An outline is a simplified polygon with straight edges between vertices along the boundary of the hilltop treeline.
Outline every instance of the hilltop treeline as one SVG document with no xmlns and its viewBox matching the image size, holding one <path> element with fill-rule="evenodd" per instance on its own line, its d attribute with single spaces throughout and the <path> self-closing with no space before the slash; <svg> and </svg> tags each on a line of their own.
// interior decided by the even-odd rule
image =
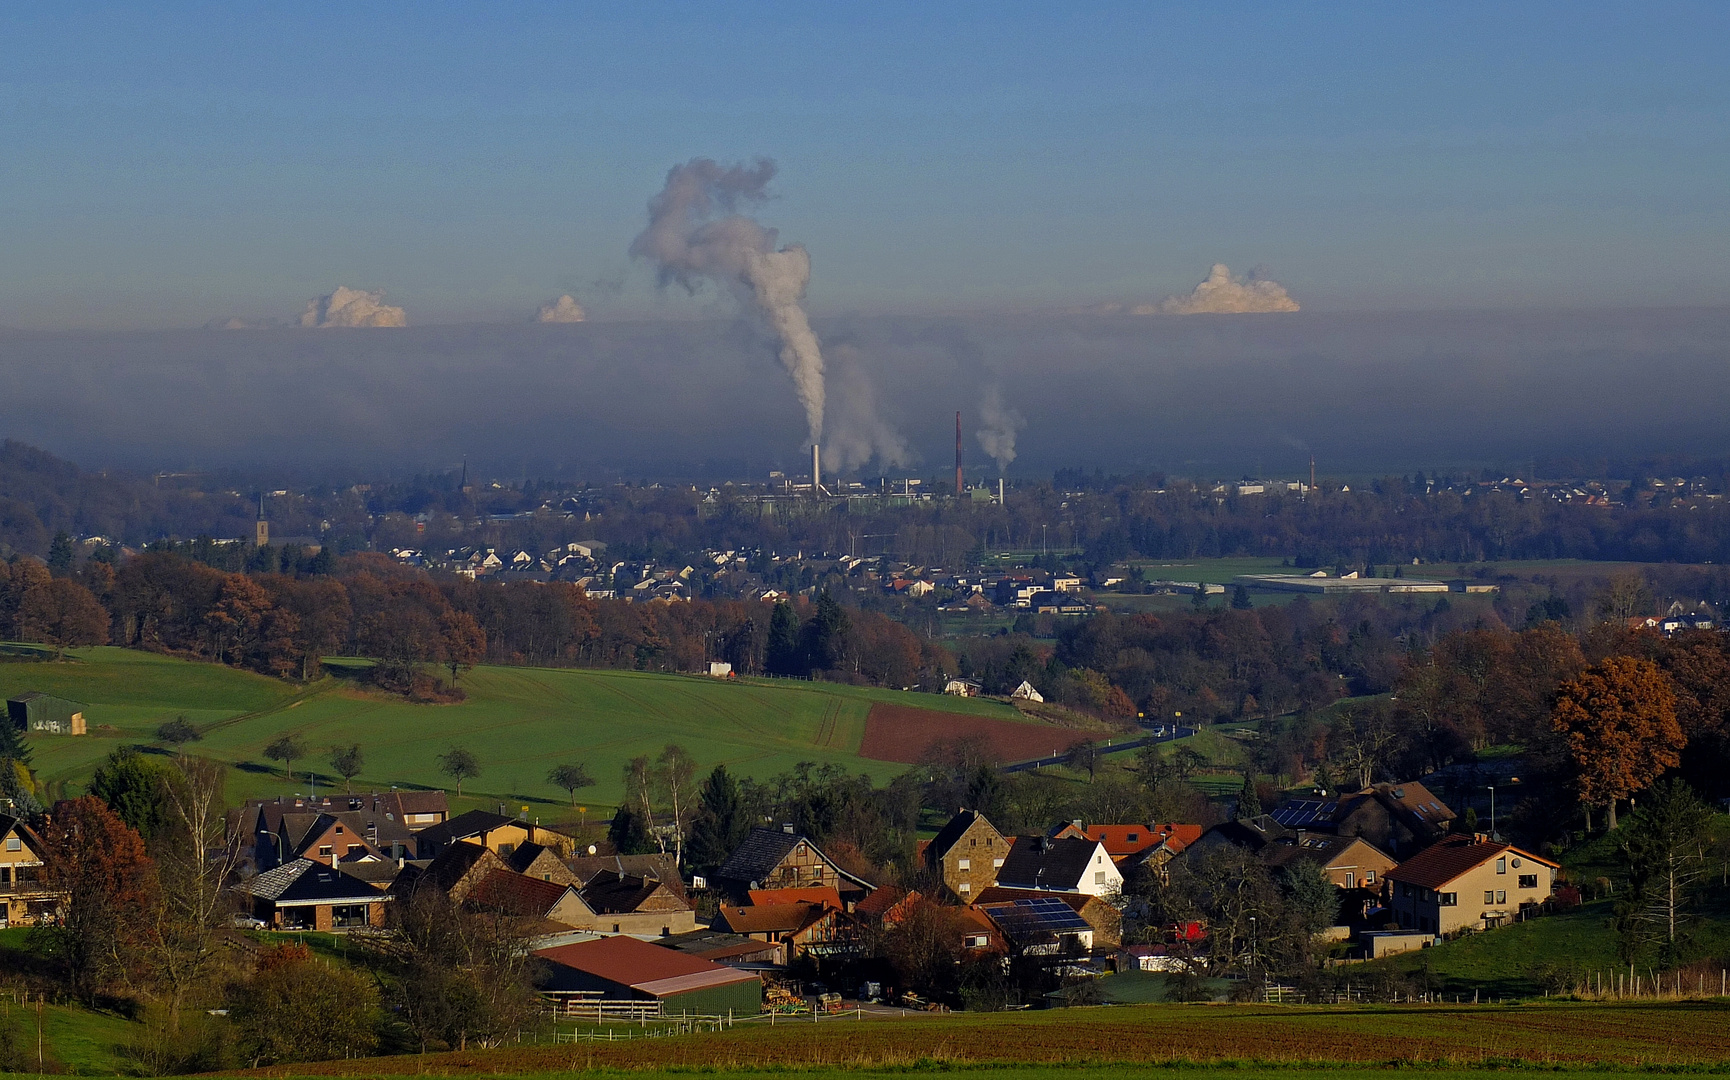
<svg viewBox="0 0 1730 1080">
<path fill-rule="evenodd" d="M 172 552 L 146 552 L 116 564 L 93 559 L 57 575 L 37 560 L 22 555 L 0 565 L 0 635 L 64 647 L 110 643 L 245 667 L 280 677 L 306 679 L 328 655 L 354 655 L 380 661 L 374 678 L 412 694 L 432 693 L 423 666 L 444 665 L 455 682 L 462 668 L 478 663 L 608 667 L 655 671 L 700 671 L 712 660 L 728 661 L 742 674 L 820 675 L 829 679 L 901 687 L 912 686 L 947 659 L 905 627 L 881 614 L 845 609 L 827 596 L 790 605 L 703 600 L 674 604 L 597 600 L 570 583 L 499 583 L 432 576 L 376 555 L 344 558 L 334 574 L 243 573 L 220 570 Z"/>
</svg>

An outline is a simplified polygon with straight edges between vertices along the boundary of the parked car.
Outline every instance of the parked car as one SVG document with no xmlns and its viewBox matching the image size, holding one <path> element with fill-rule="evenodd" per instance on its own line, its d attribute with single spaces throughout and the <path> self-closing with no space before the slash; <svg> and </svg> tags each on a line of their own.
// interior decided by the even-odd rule
<svg viewBox="0 0 1730 1080">
<path fill-rule="evenodd" d="M 269 924 L 258 918 L 241 914 L 234 914 L 230 920 L 230 926 L 237 929 L 260 930 L 268 929 Z"/>
</svg>

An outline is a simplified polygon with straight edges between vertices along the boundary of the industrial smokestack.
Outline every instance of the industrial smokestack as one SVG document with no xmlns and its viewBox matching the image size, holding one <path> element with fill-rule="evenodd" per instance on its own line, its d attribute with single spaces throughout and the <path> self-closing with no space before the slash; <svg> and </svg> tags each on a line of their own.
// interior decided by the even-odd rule
<svg viewBox="0 0 1730 1080">
<path fill-rule="evenodd" d="M 999 505 L 1001 506 L 1005 504 L 1004 490 L 1004 478 L 1000 476 L 999 481 Z"/>
<path fill-rule="evenodd" d="M 1309 492 L 1306 492 L 1306 499 L 1309 493 L 1315 491 L 1316 481 L 1316 471 L 1314 454 L 1312 453 L 1310 457 L 1310 479 Z"/>
<path fill-rule="evenodd" d="M 813 494 L 815 498 L 822 494 L 820 478 L 821 474 L 820 457 L 820 446 L 814 442 L 812 446 L 812 460 Z"/>
<path fill-rule="evenodd" d="M 955 493 L 958 498 L 963 492 L 962 443 L 961 412 L 957 411 L 955 421 Z"/>
</svg>

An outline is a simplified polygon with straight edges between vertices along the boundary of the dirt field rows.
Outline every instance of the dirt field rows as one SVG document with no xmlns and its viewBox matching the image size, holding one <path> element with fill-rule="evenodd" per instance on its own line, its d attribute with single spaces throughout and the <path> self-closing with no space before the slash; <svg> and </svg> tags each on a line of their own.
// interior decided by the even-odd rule
<svg viewBox="0 0 1730 1080">
<path fill-rule="evenodd" d="M 1090 740 L 1090 735 L 1036 722 L 1020 722 L 875 702 L 869 710 L 859 756 L 887 762 L 916 763 L 923 760 L 934 743 L 970 739 L 980 740 L 990 748 L 991 755 L 1003 763 L 1023 761 L 1064 751 L 1077 742 Z"/>
<path fill-rule="evenodd" d="M 1674 1067 L 1718 1065 L 1730 1059 L 1723 1033 L 1730 1024 L 1730 1006 L 1723 1003 L 1669 1003 L 1646 1005 L 1565 1004 L 1509 1007 L 1433 1006 L 1322 1008 L 1203 1006 L 1156 1006 L 795 1024 L 742 1027 L 717 1034 L 332 1062 L 266 1070 L 267 1075 L 363 1076 L 541 1073 L 588 1069 L 687 1067 L 751 1068 L 894 1067 L 933 1062 L 1050 1064 L 1247 1062 L 1298 1066 L 1331 1063 L 1543 1067 L 1594 1065 Z"/>
</svg>

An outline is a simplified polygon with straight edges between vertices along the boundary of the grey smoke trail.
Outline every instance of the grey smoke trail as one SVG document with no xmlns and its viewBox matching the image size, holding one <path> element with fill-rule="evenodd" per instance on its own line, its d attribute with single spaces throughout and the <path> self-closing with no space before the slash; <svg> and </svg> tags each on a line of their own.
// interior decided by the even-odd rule
<svg viewBox="0 0 1730 1080">
<path fill-rule="evenodd" d="M 904 437 L 879 414 L 876 386 L 865 369 L 864 357 L 859 349 L 844 343 L 831 346 L 829 378 L 835 391 L 831 398 L 823 458 L 826 467 L 842 472 L 864 465 L 875 457 L 882 467 L 905 465 L 911 456 Z"/>
<path fill-rule="evenodd" d="M 1025 421 L 1018 411 L 1005 404 L 999 385 L 991 384 L 985 389 L 980 408 L 981 421 L 985 426 L 975 433 L 982 449 L 997 462 L 1001 474 L 1016 457 L 1015 441 L 1017 433 Z"/>
<path fill-rule="evenodd" d="M 824 364 L 819 344 L 801 304 L 810 271 L 809 253 L 800 245 L 777 248 L 777 232 L 736 211 L 739 205 L 762 202 L 777 166 L 767 159 L 727 168 L 710 159 L 697 158 L 669 170 L 664 189 L 649 201 L 649 224 L 633 241 L 630 254 L 654 261 L 662 287 L 675 282 L 694 292 L 705 278 L 723 284 L 759 313 L 779 340 L 779 358 L 793 380 L 796 393 L 805 410 L 811 442 L 821 440 L 825 405 Z"/>
</svg>

